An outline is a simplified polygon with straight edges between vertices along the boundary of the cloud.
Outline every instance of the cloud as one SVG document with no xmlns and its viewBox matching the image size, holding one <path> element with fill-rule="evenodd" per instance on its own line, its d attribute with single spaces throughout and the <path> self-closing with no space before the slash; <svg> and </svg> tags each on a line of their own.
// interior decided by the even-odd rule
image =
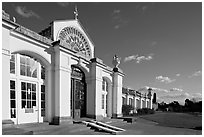
<svg viewBox="0 0 204 137">
<path fill-rule="evenodd" d="M 139 63 L 143 61 L 149 61 L 153 59 L 153 55 L 155 54 L 150 54 L 146 56 L 133 55 L 126 57 L 125 56 L 124 62 L 131 61 L 131 60 L 135 60 L 137 64 L 138 63 Z"/>
<path fill-rule="evenodd" d="M 40 18 L 40 16 L 36 13 L 31 10 L 29 10 L 25 7 L 19 6 L 18 5 L 15 9 L 16 12 L 23 17 L 27 18 L 32 17 Z"/>
<path fill-rule="evenodd" d="M 124 62 L 134 60 L 139 56 L 137 55 L 130 55 L 132 56 L 125 57 Z"/>
<path fill-rule="evenodd" d="M 58 5 L 62 7 L 66 7 L 70 5 L 70 3 L 68 2 L 57 2 Z"/>
<path fill-rule="evenodd" d="M 194 72 L 193 74 L 188 77 L 190 78 L 195 77 L 202 76 L 202 71 L 199 70 L 199 71 Z"/>
<path fill-rule="evenodd" d="M 156 93 L 160 92 L 161 94 L 161 92 L 166 93 L 170 92 L 169 91 L 165 89 L 158 88 L 154 87 L 145 86 L 139 89 L 138 90 L 138 91 L 142 91 L 147 92 L 150 87 L 154 93 L 155 91 Z"/>
<path fill-rule="evenodd" d="M 183 89 L 176 88 L 172 88 L 171 90 L 170 88 L 170 91 L 183 92 Z"/>
<path fill-rule="evenodd" d="M 184 102 L 186 98 L 189 98 L 190 94 L 186 92 L 184 93 L 172 94 L 168 94 L 160 97 L 160 99 L 172 99 L 173 102 L 175 99 L 183 99 Z"/>
<path fill-rule="evenodd" d="M 176 74 L 177 77 L 181 76 L 179 75 L 181 74 Z"/>
<path fill-rule="evenodd" d="M 169 77 L 157 76 L 156 79 L 157 80 L 160 82 L 168 84 L 169 83 L 171 83 L 175 81 L 175 79 L 170 79 Z"/>
<path fill-rule="evenodd" d="M 111 14 L 112 22 L 114 26 L 114 29 L 118 29 L 127 25 L 129 21 L 128 19 L 123 17 L 121 13 L 122 13 L 120 9 L 117 9 L 113 10 Z"/>
</svg>

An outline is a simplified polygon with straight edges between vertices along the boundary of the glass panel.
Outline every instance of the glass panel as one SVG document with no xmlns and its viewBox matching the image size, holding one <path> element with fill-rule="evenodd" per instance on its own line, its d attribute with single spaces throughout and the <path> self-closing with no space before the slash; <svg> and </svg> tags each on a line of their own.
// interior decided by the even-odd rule
<svg viewBox="0 0 204 137">
<path fill-rule="evenodd" d="M 10 61 L 13 62 L 15 62 L 15 55 L 11 55 Z"/>
<path fill-rule="evenodd" d="M 45 85 L 41 85 L 41 92 L 43 92 L 44 94 L 45 90 Z"/>
<path fill-rule="evenodd" d="M 15 91 L 11 90 L 10 93 L 10 99 L 15 99 Z"/>
<path fill-rule="evenodd" d="M 42 65 L 41 68 L 41 79 L 45 79 L 45 69 Z"/>
<path fill-rule="evenodd" d="M 26 99 L 26 92 L 22 91 L 21 94 L 22 99 Z"/>
<path fill-rule="evenodd" d="M 26 75 L 26 67 L 24 65 L 20 65 L 20 74 L 24 76 Z"/>
<path fill-rule="evenodd" d="M 31 101 L 29 100 L 27 100 L 27 108 L 31 108 Z"/>
<path fill-rule="evenodd" d="M 11 118 L 16 118 L 16 109 L 12 108 L 9 110 L 11 110 L 10 114 L 11 112 Z"/>
<path fill-rule="evenodd" d="M 30 62 L 31 59 L 28 57 L 26 57 L 26 64 L 30 66 L 31 63 Z"/>
<path fill-rule="evenodd" d="M 32 92 L 32 100 L 36 100 L 36 93 L 34 92 Z"/>
<path fill-rule="evenodd" d="M 37 69 L 35 69 L 32 74 L 32 77 L 37 78 Z"/>
<path fill-rule="evenodd" d="M 43 101 L 41 101 L 41 108 L 45 108 L 45 102 Z"/>
<path fill-rule="evenodd" d="M 14 62 L 10 62 L 10 73 L 16 74 L 15 73 L 15 63 Z"/>
<path fill-rule="evenodd" d="M 32 107 L 35 106 L 36 106 L 36 101 L 32 101 Z"/>
<path fill-rule="evenodd" d="M 16 108 L 16 104 L 15 100 L 11 100 L 11 108 Z"/>
<path fill-rule="evenodd" d="M 31 99 L 31 92 L 27 92 L 27 99 Z"/>
<path fill-rule="evenodd" d="M 21 56 L 20 59 L 20 63 L 22 64 L 26 64 L 26 60 L 25 57 Z"/>
<path fill-rule="evenodd" d="M 41 116 L 45 116 L 45 109 L 43 107 L 41 110 Z"/>
<path fill-rule="evenodd" d="M 21 90 L 26 90 L 26 83 L 25 82 L 21 82 Z"/>
<path fill-rule="evenodd" d="M 43 93 L 41 93 L 41 100 L 45 100 L 45 94 Z"/>
<path fill-rule="evenodd" d="M 104 109 L 104 94 L 102 94 L 102 109 Z"/>
<path fill-rule="evenodd" d="M 27 91 L 29 91 L 29 88 L 31 92 L 31 83 L 27 83 Z"/>
<path fill-rule="evenodd" d="M 10 89 L 15 89 L 15 81 L 12 81 L 11 79 L 10 84 Z"/>
<path fill-rule="evenodd" d="M 31 77 L 31 71 L 30 66 L 27 66 L 27 76 Z"/>
<path fill-rule="evenodd" d="M 36 89 L 36 84 L 32 84 L 32 91 L 34 91 L 35 93 Z"/>
<path fill-rule="evenodd" d="M 106 90 L 104 90 L 108 92 L 108 82 L 106 80 Z"/>
<path fill-rule="evenodd" d="M 22 108 L 26 108 L 26 101 L 24 100 L 22 100 Z"/>
</svg>

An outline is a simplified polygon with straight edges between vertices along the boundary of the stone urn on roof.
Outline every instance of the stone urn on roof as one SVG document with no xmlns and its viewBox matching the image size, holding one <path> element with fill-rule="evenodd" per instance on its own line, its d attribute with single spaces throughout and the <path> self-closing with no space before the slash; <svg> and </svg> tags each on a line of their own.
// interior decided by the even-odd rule
<svg viewBox="0 0 204 137">
<path fill-rule="evenodd" d="M 116 54 L 113 58 L 112 63 L 114 67 L 113 70 L 114 72 L 118 72 L 118 67 L 120 63 L 120 59 L 121 60 Z"/>
</svg>

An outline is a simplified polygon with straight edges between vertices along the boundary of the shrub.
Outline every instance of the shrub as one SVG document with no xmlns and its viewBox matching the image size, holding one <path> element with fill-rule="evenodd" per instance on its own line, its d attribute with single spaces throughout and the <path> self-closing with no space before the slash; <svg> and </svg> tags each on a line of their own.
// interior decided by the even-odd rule
<svg viewBox="0 0 204 137">
<path fill-rule="evenodd" d="M 123 115 L 130 115 L 130 113 L 134 108 L 130 105 L 123 105 L 122 107 L 122 111 Z"/>
<path fill-rule="evenodd" d="M 150 114 L 154 114 L 155 113 L 154 109 L 146 108 L 141 108 L 143 109 L 138 109 L 137 111 L 138 115 Z"/>
</svg>

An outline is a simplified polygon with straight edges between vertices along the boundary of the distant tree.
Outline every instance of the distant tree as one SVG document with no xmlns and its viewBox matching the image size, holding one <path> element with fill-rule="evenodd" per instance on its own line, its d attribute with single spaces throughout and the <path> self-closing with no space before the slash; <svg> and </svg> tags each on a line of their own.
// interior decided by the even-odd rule
<svg viewBox="0 0 204 137">
<path fill-rule="evenodd" d="M 196 102 L 194 98 L 193 100 L 186 99 L 185 102 L 185 111 L 190 112 L 202 112 L 202 101 Z"/>
</svg>

